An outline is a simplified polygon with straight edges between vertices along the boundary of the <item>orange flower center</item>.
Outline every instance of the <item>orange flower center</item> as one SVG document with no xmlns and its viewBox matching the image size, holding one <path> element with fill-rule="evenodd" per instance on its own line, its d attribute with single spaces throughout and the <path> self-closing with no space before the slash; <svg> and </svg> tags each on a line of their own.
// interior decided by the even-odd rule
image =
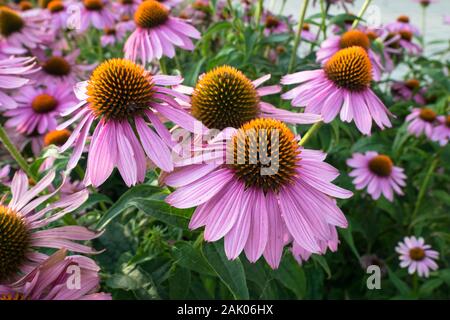
<svg viewBox="0 0 450 320">
<path fill-rule="evenodd" d="M 399 22 L 405 23 L 409 23 L 409 21 L 410 21 L 408 16 L 404 15 L 402 15 L 398 17 L 397 20 Z"/>
<path fill-rule="evenodd" d="M 57 56 L 51 56 L 42 66 L 43 70 L 47 73 L 54 76 L 60 76 L 60 77 L 69 75 L 71 71 L 71 67 L 69 63 L 63 57 Z"/>
<path fill-rule="evenodd" d="M 409 254 L 410 258 L 415 261 L 421 261 L 426 257 L 425 252 L 422 248 L 418 247 L 417 247 L 410 249 Z"/>
<path fill-rule="evenodd" d="M 387 177 L 391 174 L 393 166 L 393 162 L 392 162 L 391 158 L 385 155 L 377 155 L 369 161 L 369 168 L 372 172 L 378 176 L 383 177 Z"/>
<path fill-rule="evenodd" d="M 169 10 L 163 5 L 156 1 L 152 0 L 148 0 L 141 3 L 137 9 L 134 16 L 135 23 L 142 28 L 153 28 L 160 25 L 165 23 L 169 17 Z"/>
<path fill-rule="evenodd" d="M 44 137 L 44 142 L 45 146 L 54 145 L 58 146 L 62 146 L 67 141 L 71 134 L 71 131 L 67 130 L 68 129 L 65 129 L 61 130 L 54 130 L 47 133 Z"/>
<path fill-rule="evenodd" d="M 324 70 L 328 78 L 336 84 L 336 86 L 344 88 L 351 91 L 360 91 L 369 87 L 372 79 L 372 68 L 370 60 L 365 50 L 361 47 L 357 46 L 353 46 L 339 51 L 330 58 L 324 66 Z"/>
<path fill-rule="evenodd" d="M 29 10 L 33 8 L 33 4 L 31 2 L 27 1 L 21 1 L 19 4 L 19 6 L 21 11 L 25 11 Z"/>
<path fill-rule="evenodd" d="M 369 40 L 373 41 L 377 39 L 378 38 L 378 34 L 374 31 L 368 31 L 366 34 Z"/>
<path fill-rule="evenodd" d="M 0 7 L 0 34 L 5 37 L 7 37 L 17 32 L 21 31 L 25 24 L 24 21 L 19 14 L 15 11 L 5 6 Z"/>
<path fill-rule="evenodd" d="M 306 31 L 310 31 L 310 25 L 308 23 L 304 23 L 303 26 L 302 30 Z"/>
<path fill-rule="evenodd" d="M 240 71 L 233 67 L 224 65 L 216 68 L 203 75 L 196 85 L 192 97 L 192 114 L 207 127 L 221 130 L 228 127 L 238 128 L 247 122 L 257 117 L 260 111 L 259 106 L 259 97 L 253 83 Z"/>
<path fill-rule="evenodd" d="M 259 118 L 251 121 L 243 125 L 235 134 L 233 138 L 233 163 L 231 167 L 238 178 L 245 183 L 246 187 L 256 187 L 266 192 L 268 191 L 279 192 L 282 187 L 291 183 L 296 174 L 297 163 L 300 150 L 294 135 L 285 124 L 277 120 L 263 118 Z"/>
<path fill-rule="evenodd" d="M 116 34 L 116 30 L 113 28 L 105 28 L 104 30 L 104 34 L 107 35 L 114 35 Z"/>
<path fill-rule="evenodd" d="M 48 94 L 44 93 L 35 97 L 32 102 L 32 108 L 36 113 L 45 114 L 43 113 L 48 113 L 56 109 L 56 108 L 58 104 L 57 100 L 52 96 Z"/>
<path fill-rule="evenodd" d="M 102 0 L 83 0 L 83 3 L 86 9 L 90 11 L 99 11 L 103 9 L 104 5 Z"/>
<path fill-rule="evenodd" d="M 420 112 L 419 117 L 423 120 L 430 123 L 434 122 L 437 116 L 437 115 L 432 109 L 428 108 L 422 108 Z"/>
<path fill-rule="evenodd" d="M 279 26 L 280 22 L 276 17 L 270 15 L 268 16 L 267 17 L 265 23 L 266 28 L 271 29 L 275 28 Z"/>
<path fill-rule="evenodd" d="M 368 36 L 363 32 L 359 30 L 349 30 L 342 35 L 340 39 L 340 47 L 343 48 L 348 48 L 354 46 L 358 46 L 363 48 L 367 51 L 370 47 L 370 41 Z"/>
<path fill-rule="evenodd" d="M 145 71 L 143 67 L 125 59 L 110 59 L 99 65 L 94 71 L 88 83 L 87 91 L 89 106 L 97 117 L 105 117 L 106 119 L 123 120 L 140 114 L 149 107 L 153 93 L 153 82 L 151 74 Z"/>
<path fill-rule="evenodd" d="M 450 116 L 449 114 L 446 118 L 446 123 L 445 121 L 446 125 L 446 126 L 450 128 Z"/>
<path fill-rule="evenodd" d="M 409 31 L 400 31 L 399 33 L 402 39 L 409 42 L 412 40 L 413 36 L 413 34 Z"/>
<path fill-rule="evenodd" d="M 47 6 L 47 9 L 52 13 L 57 13 L 63 11 L 65 8 L 64 4 L 62 1 L 58 0 L 51 0 Z"/>
<path fill-rule="evenodd" d="M 419 89 L 420 85 L 420 81 L 419 80 L 414 78 L 415 79 L 410 79 L 406 81 L 405 80 L 405 84 L 409 89 L 413 90 L 415 90 Z"/>
</svg>

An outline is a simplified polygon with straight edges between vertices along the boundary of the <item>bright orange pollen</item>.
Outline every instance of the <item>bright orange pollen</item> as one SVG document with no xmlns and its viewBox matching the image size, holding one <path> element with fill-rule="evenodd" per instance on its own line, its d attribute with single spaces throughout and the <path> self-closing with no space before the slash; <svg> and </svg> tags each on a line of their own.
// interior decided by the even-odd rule
<svg viewBox="0 0 450 320">
<path fill-rule="evenodd" d="M 363 48 L 367 51 L 370 47 L 370 41 L 367 35 L 363 32 L 359 30 L 349 30 L 342 35 L 340 41 L 340 47 L 342 48 L 346 48 L 354 46 L 358 46 Z"/>
<path fill-rule="evenodd" d="M 165 6 L 158 2 L 154 0 L 148 0 L 141 3 L 137 9 L 134 15 L 134 20 L 137 25 L 142 28 L 153 28 L 165 23 L 169 17 L 169 10 Z"/>
<path fill-rule="evenodd" d="M 62 146 L 67 141 L 71 134 L 71 131 L 67 130 L 68 129 L 65 129 L 61 130 L 54 130 L 47 133 L 44 137 L 44 142 L 45 146 L 54 145 L 58 146 Z"/>
<path fill-rule="evenodd" d="M 377 155 L 369 161 L 369 169 L 375 174 L 381 177 L 387 177 L 391 174 L 393 166 L 393 162 L 392 162 L 391 158 L 385 155 Z"/>
<path fill-rule="evenodd" d="M 422 108 L 419 115 L 421 119 L 427 122 L 434 122 L 437 116 L 436 112 L 429 108 Z"/>
<path fill-rule="evenodd" d="M 35 97 L 33 101 L 32 102 L 32 109 L 37 113 L 47 113 L 52 111 L 55 110 L 58 104 L 57 100 L 52 96 L 48 94 L 44 93 Z"/>
<path fill-rule="evenodd" d="M 57 0 L 53 0 L 48 3 L 47 8 L 51 13 L 55 13 L 63 11 L 65 8 L 63 1 Z"/>
</svg>

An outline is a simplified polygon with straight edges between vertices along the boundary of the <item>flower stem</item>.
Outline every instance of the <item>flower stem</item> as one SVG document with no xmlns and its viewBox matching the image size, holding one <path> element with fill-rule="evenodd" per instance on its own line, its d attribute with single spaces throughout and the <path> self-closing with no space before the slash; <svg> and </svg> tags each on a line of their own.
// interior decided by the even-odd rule
<svg viewBox="0 0 450 320">
<path fill-rule="evenodd" d="M 416 201 L 415 208 L 412 215 L 410 228 L 411 228 L 417 216 L 419 210 L 423 201 L 423 199 L 428 188 L 428 185 L 431 177 L 436 168 L 439 161 L 439 157 L 440 156 L 436 155 L 431 163 L 431 164 L 428 170 L 420 188 L 418 196 Z"/>
<path fill-rule="evenodd" d="M 365 1 L 360 11 L 356 20 L 355 19 L 352 25 L 352 29 L 355 29 L 358 25 L 361 19 L 364 15 L 371 2 L 371 0 L 365 0 Z"/>
<path fill-rule="evenodd" d="M 322 126 L 323 122 L 321 121 L 316 123 L 305 133 L 305 134 L 302 138 L 299 143 L 300 146 L 304 146 L 308 140 L 309 140 L 311 136 L 313 136 L 316 131 Z"/>
<path fill-rule="evenodd" d="M 306 11 L 309 3 L 309 0 L 304 0 L 303 2 L 303 6 L 301 7 L 299 19 L 298 28 L 294 42 L 293 52 L 292 53 L 288 70 L 288 73 L 291 73 L 295 67 L 298 50 L 301 42 L 301 35 L 303 28 Z"/>
<path fill-rule="evenodd" d="M 425 41 L 426 25 L 426 7 L 424 6 L 422 6 L 422 18 L 421 22 L 422 36 L 422 46 L 424 49 L 425 45 Z"/>
<path fill-rule="evenodd" d="M 36 181 L 38 181 L 37 178 L 31 171 L 26 160 L 25 159 L 14 145 L 2 125 L 0 123 L 0 140 L 13 158 L 23 171 L 31 178 Z"/>
<path fill-rule="evenodd" d="M 259 0 L 258 3 L 256 14 L 256 16 L 255 23 L 257 28 L 259 28 L 263 11 L 263 0 Z"/>
</svg>

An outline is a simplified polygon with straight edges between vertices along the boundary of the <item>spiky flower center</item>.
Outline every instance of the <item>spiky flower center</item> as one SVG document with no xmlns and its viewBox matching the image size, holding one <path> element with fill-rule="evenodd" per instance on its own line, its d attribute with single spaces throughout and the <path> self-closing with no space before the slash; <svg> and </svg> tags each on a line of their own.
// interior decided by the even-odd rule
<svg viewBox="0 0 450 320">
<path fill-rule="evenodd" d="M 20 266 L 23 262 L 30 243 L 30 236 L 28 227 L 22 217 L 17 213 L 6 206 L 0 205 L 0 281 L 6 279 L 19 271 Z"/>
<path fill-rule="evenodd" d="M 45 72 L 53 76 L 58 76 L 60 77 L 69 75 L 71 71 L 71 66 L 67 60 L 62 57 L 58 56 L 53 56 L 43 63 L 42 67 Z"/>
<path fill-rule="evenodd" d="M 382 177 L 386 177 L 390 176 L 391 173 L 393 168 L 393 163 L 390 157 L 386 155 L 378 155 L 374 157 L 369 161 L 369 170 L 378 176 Z"/>
<path fill-rule="evenodd" d="M 130 5 L 134 3 L 134 0 L 120 0 L 120 3 L 123 5 Z"/>
<path fill-rule="evenodd" d="M 399 32 L 401 39 L 405 40 L 406 41 L 411 42 L 411 41 L 413 37 L 413 36 L 412 32 L 404 30 L 403 30 Z"/>
<path fill-rule="evenodd" d="M 367 51 L 370 47 L 370 41 L 368 36 L 363 32 L 359 30 L 349 30 L 342 35 L 340 39 L 340 48 L 348 48 L 354 46 L 358 46 L 363 48 Z"/>
<path fill-rule="evenodd" d="M 261 189 L 265 192 L 269 191 L 278 192 L 284 186 L 292 183 L 296 173 L 298 158 L 300 152 L 299 147 L 294 135 L 285 124 L 277 120 L 260 118 L 251 121 L 243 125 L 236 133 L 233 138 L 233 164 L 230 165 L 238 179 L 244 182 L 247 188 L 254 187 Z"/>
<path fill-rule="evenodd" d="M 64 130 L 54 130 L 47 133 L 44 137 L 44 142 L 45 146 L 53 145 L 60 146 L 64 145 L 64 144 L 69 138 L 71 134 L 71 131 L 67 129 L 62 129 Z"/>
<path fill-rule="evenodd" d="M 58 105 L 58 103 L 56 99 L 52 96 L 48 94 L 44 93 L 37 95 L 33 100 L 31 104 L 32 108 L 36 113 L 43 114 L 48 113 L 56 109 Z"/>
<path fill-rule="evenodd" d="M 19 6 L 21 11 L 25 11 L 29 10 L 33 8 L 33 4 L 31 2 L 27 1 L 21 1 L 19 4 Z"/>
<path fill-rule="evenodd" d="M 372 68 L 370 60 L 365 50 L 357 45 L 349 48 L 342 49 L 333 55 L 327 62 L 324 67 L 324 70 L 329 79 L 335 83 L 339 87 L 341 87 L 351 91 L 360 91 L 369 87 L 372 79 Z"/>
<path fill-rule="evenodd" d="M 5 6 L 0 7 L 0 34 L 7 37 L 13 34 L 13 33 L 21 31 L 25 24 L 24 21 L 19 14 L 15 11 Z"/>
<path fill-rule="evenodd" d="M 116 34 L 116 29 L 114 28 L 105 28 L 104 30 L 104 34 L 106 35 L 113 36 Z"/>
<path fill-rule="evenodd" d="M 165 23 L 169 17 L 169 10 L 165 6 L 158 2 L 154 0 L 148 0 L 141 3 L 137 9 L 134 16 L 135 23 L 142 28 L 153 28 Z"/>
<path fill-rule="evenodd" d="M 302 29 L 302 30 L 306 31 L 310 31 L 310 25 L 308 23 L 304 23 Z"/>
<path fill-rule="evenodd" d="M 432 109 L 426 108 L 422 108 L 420 111 L 419 117 L 423 120 L 430 123 L 434 122 L 437 116 L 437 115 Z"/>
<path fill-rule="evenodd" d="M 64 4 L 62 1 L 58 0 L 51 0 L 47 6 L 47 9 L 52 13 L 57 13 L 63 11 L 65 8 Z"/>
<path fill-rule="evenodd" d="M 22 300 L 26 300 L 24 295 L 20 293 L 15 293 L 13 294 L 4 294 L 0 295 L 0 301 L 5 301 Z"/>
<path fill-rule="evenodd" d="M 145 71 L 143 67 L 136 64 L 129 60 L 123 59 L 111 59 L 104 62 L 94 70 L 87 86 L 87 91 L 89 106 L 97 117 L 103 117 L 107 119 L 120 120 L 128 119 L 130 117 L 141 114 L 144 110 L 148 109 L 153 93 L 153 82 L 151 74 Z"/>
<path fill-rule="evenodd" d="M 415 247 L 415 248 L 410 249 L 409 254 L 410 258 L 415 261 L 421 261 L 426 257 L 425 250 L 419 247 Z"/>
<path fill-rule="evenodd" d="M 369 40 L 373 41 L 377 39 L 379 37 L 377 33 L 375 31 L 371 30 L 369 31 L 367 31 L 366 34 Z"/>
<path fill-rule="evenodd" d="M 265 22 L 265 27 L 269 29 L 273 29 L 279 26 L 280 22 L 277 18 L 271 15 L 268 15 Z"/>
<path fill-rule="evenodd" d="M 409 23 L 409 21 L 410 21 L 408 16 L 404 15 L 402 15 L 398 17 L 397 20 L 399 22 L 405 23 Z"/>
<path fill-rule="evenodd" d="M 103 9 L 104 5 L 102 0 L 83 0 L 84 7 L 88 10 L 91 11 L 99 11 Z"/>
<path fill-rule="evenodd" d="M 412 90 L 417 90 L 420 86 L 420 81 L 417 79 L 410 79 L 406 81 L 405 82 L 406 87 L 407 87 Z"/>
<path fill-rule="evenodd" d="M 216 68 L 203 75 L 197 83 L 192 96 L 192 114 L 207 127 L 221 130 L 227 127 L 231 127 L 238 128 L 247 122 L 255 118 L 259 115 L 259 96 L 253 83 L 240 71 L 233 67 L 224 65 Z"/>
</svg>

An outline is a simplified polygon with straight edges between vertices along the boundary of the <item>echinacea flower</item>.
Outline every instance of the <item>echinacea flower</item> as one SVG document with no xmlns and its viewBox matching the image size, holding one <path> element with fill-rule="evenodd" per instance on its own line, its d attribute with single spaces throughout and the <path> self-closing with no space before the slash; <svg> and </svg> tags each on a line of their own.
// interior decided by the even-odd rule
<svg viewBox="0 0 450 320">
<path fill-rule="evenodd" d="M 347 160 L 347 166 L 354 168 L 349 174 L 349 176 L 353 177 L 353 183 L 358 191 L 367 187 L 367 191 L 375 201 L 383 194 L 386 199 L 393 202 L 394 192 L 400 195 L 403 195 L 401 188 L 405 186 L 406 175 L 404 173 L 404 169 L 396 166 L 394 166 L 392 159 L 388 156 L 373 151 L 369 151 L 364 154 L 358 153 L 353 154 L 352 158 Z"/>
<path fill-rule="evenodd" d="M 397 18 L 397 21 L 389 23 L 384 27 L 390 32 L 408 32 L 412 34 L 417 36 L 421 34 L 420 33 L 419 28 L 414 25 L 410 23 L 410 20 L 408 16 L 402 15 Z"/>
<path fill-rule="evenodd" d="M 30 80 L 26 77 L 30 74 L 37 71 L 35 67 L 36 63 L 34 58 L 24 57 L 0 59 L 0 110 L 11 109 L 16 107 L 17 103 L 10 96 L 3 92 L 3 90 L 17 89 L 27 84 Z"/>
<path fill-rule="evenodd" d="M 32 49 L 36 48 L 51 37 L 51 33 L 47 30 L 49 26 L 48 21 L 49 20 L 48 15 L 32 10 L 23 12 L 19 12 L 2 5 L 0 8 L 0 51 L 4 54 L 12 54 L 12 55 L 25 53 L 27 49 Z"/>
<path fill-rule="evenodd" d="M 434 132 L 434 125 L 437 118 L 436 112 L 429 108 L 415 108 L 411 110 L 413 111 L 404 119 L 409 123 L 408 128 L 408 132 L 414 136 L 419 137 L 424 133 L 428 139 L 432 139 Z"/>
<path fill-rule="evenodd" d="M 11 170 L 11 166 L 9 165 L 4 165 L 0 170 L 0 184 L 7 185 L 9 185 L 10 180 L 9 175 Z"/>
<path fill-rule="evenodd" d="M 307 41 L 312 42 L 316 40 L 317 36 L 313 33 L 312 34 L 310 24 L 306 23 L 304 23 L 302 27 L 301 36 L 301 38 Z"/>
<path fill-rule="evenodd" d="M 428 277 L 431 269 L 433 271 L 438 269 L 438 266 L 434 260 L 438 260 L 440 254 L 436 251 L 431 249 L 431 246 L 425 243 L 424 239 L 421 237 L 417 238 L 414 236 L 409 237 L 405 237 L 403 242 L 399 242 L 397 247 L 395 249 L 399 255 L 400 263 L 400 267 L 404 268 L 408 268 L 408 273 L 410 274 L 417 273 L 421 277 Z"/>
<path fill-rule="evenodd" d="M 14 97 L 17 104 L 17 108 L 8 110 L 3 114 L 10 119 L 6 121 L 5 126 L 11 128 L 15 128 L 18 132 L 29 135 L 36 131 L 39 134 L 43 134 L 50 130 L 56 129 L 58 117 L 66 110 L 74 104 L 75 100 L 71 86 L 64 84 L 50 84 L 45 88 L 37 88 L 30 86 L 23 87 Z"/>
<path fill-rule="evenodd" d="M 432 140 L 438 142 L 442 146 L 446 145 L 449 142 L 450 138 L 450 115 L 446 115 L 448 116 L 438 116 L 437 119 L 438 125 L 434 128 L 432 136 Z"/>
<path fill-rule="evenodd" d="M 440 2 L 437 0 L 413 0 L 413 2 L 419 3 L 421 6 L 425 8 L 429 6 L 431 4 Z"/>
<path fill-rule="evenodd" d="M 276 34 L 287 33 L 290 31 L 290 27 L 288 23 L 282 19 L 268 12 L 265 12 L 262 18 L 264 26 L 264 34 L 267 36 L 271 34 Z"/>
<path fill-rule="evenodd" d="M 182 3 L 184 1 L 182 0 L 155 0 L 158 1 L 160 3 L 161 3 L 169 8 L 173 8 Z"/>
<path fill-rule="evenodd" d="M 75 242 L 93 239 L 101 235 L 80 226 L 67 226 L 42 229 L 66 214 L 75 210 L 88 198 L 88 192 L 84 190 L 60 200 L 54 201 L 44 207 L 40 206 L 59 193 L 59 188 L 40 197 L 39 194 L 50 187 L 55 177 L 55 172 L 51 171 L 29 189 L 28 177 L 21 171 L 17 171 L 14 176 L 11 185 L 11 198 L 8 204 L 4 202 L 5 196 L 0 204 L 0 284 L 7 284 L 24 274 L 28 273 L 39 263 L 45 260 L 48 256 L 42 252 L 42 248 L 66 249 L 78 253 L 92 254 L 97 253 L 90 247 Z"/>
<path fill-rule="evenodd" d="M 116 166 L 126 184 L 130 186 L 144 181 L 146 170 L 146 159 L 145 154 L 159 167 L 165 171 L 173 171 L 173 165 L 170 148 L 174 143 L 168 130 L 157 116 L 160 115 L 189 131 L 193 133 L 196 120 L 186 112 L 182 108 L 174 98 L 189 101 L 187 97 L 167 87 L 178 85 L 182 82 L 182 78 L 178 76 L 152 75 L 141 66 L 125 59 L 112 59 L 104 62 L 94 70 L 89 81 L 79 83 L 75 90 L 80 103 L 69 109 L 65 115 L 73 113 L 73 117 L 57 128 L 62 129 L 81 119 L 66 144 L 61 149 L 61 153 L 74 144 L 74 150 L 67 169 L 73 169 L 81 156 L 90 128 L 96 119 L 95 129 L 91 140 L 88 156 L 86 178 L 86 185 L 100 186 L 110 175 Z M 146 119 L 153 125 L 156 133 L 148 126 Z"/>
<path fill-rule="evenodd" d="M 283 99 L 292 99 L 291 105 L 299 107 L 306 106 L 305 112 L 318 114 L 322 115 L 324 122 L 329 124 L 339 113 L 342 121 L 350 122 L 354 120 L 359 131 L 367 135 L 371 134 L 372 118 L 380 128 L 391 127 L 391 123 L 388 117 L 390 113 L 379 98 L 374 94 L 370 87 L 372 79 L 372 65 L 366 51 L 357 45 L 349 48 L 342 49 L 332 56 L 321 69 L 317 70 L 304 71 L 284 76 L 280 82 L 285 85 L 300 83 L 300 85 L 282 95 Z"/>
<path fill-rule="evenodd" d="M 125 58 L 135 61 L 139 60 L 143 63 L 151 62 L 154 58 L 159 59 L 164 55 L 172 59 L 175 55 L 175 47 L 179 47 L 185 50 L 193 51 L 194 46 L 190 38 L 199 39 L 201 36 L 199 31 L 182 19 L 170 16 L 169 9 L 157 1 L 153 0 L 148 0 L 141 3 L 134 15 L 134 20 L 138 28 L 128 37 L 124 47 Z"/>
<path fill-rule="evenodd" d="M 100 41 L 102 46 L 114 45 L 119 42 L 124 38 L 126 31 L 122 28 L 112 27 L 114 28 L 107 28 L 103 30 L 103 33 L 101 37 L 100 36 Z"/>
<path fill-rule="evenodd" d="M 53 0 L 49 1 L 46 8 L 48 11 L 50 16 L 51 22 L 51 27 L 56 31 L 58 31 L 67 28 L 67 21 L 69 20 L 69 16 L 68 9 L 64 1 L 62 0 Z"/>
<path fill-rule="evenodd" d="M 3 300 L 111 300 L 111 295 L 106 293 L 98 293 L 99 283 L 99 268 L 93 261 L 82 256 L 67 256 L 67 250 L 61 249 L 36 266 L 32 271 L 14 283 L 8 286 L 0 285 L 0 301 Z M 79 287 L 73 286 L 75 285 L 71 279 L 74 267 L 78 268 L 80 278 Z"/>
<path fill-rule="evenodd" d="M 421 87 L 421 82 L 417 79 L 413 78 L 403 82 L 397 81 L 392 84 L 391 89 L 393 96 L 396 101 L 413 100 L 418 104 L 422 105 L 426 103 L 425 97 L 424 96 L 427 88 Z"/>
<path fill-rule="evenodd" d="M 109 1 L 103 0 L 82 0 L 79 6 L 80 8 L 80 29 L 79 31 L 83 32 L 91 26 L 97 29 L 101 30 L 105 28 L 112 27 L 115 21 L 115 16 L 111 10 Z"/>
<path fill-rule="evenodd" d="M 364 49 L 367 53 L 370 59 L 373 70 L 373 79 L 376 81 L 380 80 L 382 73 L 383 69 L 384 69 L 382 64 L 381 59 L 371 48 L 371 40 L 366 33 L 360 30 L 356 29 L 352 29 L 347 31 L 341 35 L 330 36 L 326 40 L 322 42 L 321 46 L 316 55 L 318 63 L 324 64 L 335 54 L 341 49 L 350 47 L 354 46 L 358 46 Z"/>
<path fill-rule="evenodd" d="M 25 11 L 33 9 L 33 3 L 29 1 L 25 1 L 23 0 L 19 2 L 18 7 L 20 10 L 21 11 Z"/>
<path fill-rule="evenodd" d="M 269 80 L 271 76 L 267 75 L 253 81 L 247 78 L 242 72 L 235 68 L 230 66 L 225 65 L 217 67 L 206 73 L 200 76 L 198 81 L 192 93 L 191 106 L 191 112 L 194 117 L 202 122 L 207 128 L 223 130 L 228 127 L 237 128 L 241 127 L 245 123 L 259 117 L 266 117 L 297 124 L 309 124 L 317 122 L 321 120 L 320 116 L 314 114 L 296 113 L 277 108 L 270 104 L 261 100 L 262 97 L 273 94 L 279 93 L 282 88 L 278 85 L 259 87 L 265 82 Z"/>
<path fill-rule="evenodd" d="M 120 1 L 115 1 L 113 4 L 114 9 L 119 15 L 120 16 L 124 16 L 124 15 L 128 16 L 132 16 L 134 14 L 142 0 L 118 0 Z"/>
<path fill-rule="evenodd" d="M 180 168 L 165 176 L 164 183 L 178 189 L 166 198 L 166 202 L 177 208 L 186 208 L 197 207 L 188 226 L 195 229 L 205 226 L 204 237 L 206 241 L 215 241 L 224 238 L 226 256 L 230 259 L 236 259 L 243 249 L 250 262 L 255 262 L 263 255 L 272 268 L 277 268 L 280 262 L 284 246 L 290 242 L 312 253 L 321 253 L 325 244 L 335 241 L 335 226 L 346 228 L 347 221 L 333 198 L 350 198 L 352 193 L 330 183 L 340 174 L 335 168 L 324 162 L 326 155 L 319 151 L 304 149 L 298 145 L 298 140 L 285 124 L 277 120 L 262 118 L 245 123 L 240 129 L 225 130 L 205 147 L 201 153 L 201 159 L 188 158 L 179 162 Z"/>
</svg>

